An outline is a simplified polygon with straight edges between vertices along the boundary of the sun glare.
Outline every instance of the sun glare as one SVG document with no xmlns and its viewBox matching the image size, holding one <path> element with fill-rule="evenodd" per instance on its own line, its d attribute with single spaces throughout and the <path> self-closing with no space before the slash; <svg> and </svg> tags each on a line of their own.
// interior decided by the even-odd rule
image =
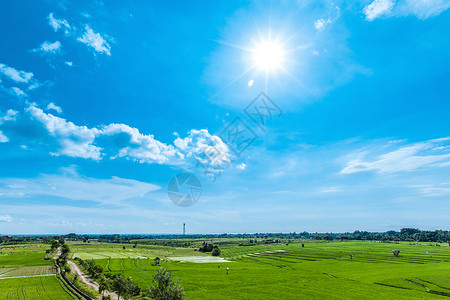
<svg viewBox="0 0 450 300">
<path fill-rule="evenodd" d="M 281 68 L 284 60 L 284 52 L 282 48 L 281 44 L 273 41 L 262 41 L 261 43 L 257 44 L 255 48 L 252 52 L 253 52 L 253 57 L 254 67 L 267 71 L 274 70 Z"/>
</svg>

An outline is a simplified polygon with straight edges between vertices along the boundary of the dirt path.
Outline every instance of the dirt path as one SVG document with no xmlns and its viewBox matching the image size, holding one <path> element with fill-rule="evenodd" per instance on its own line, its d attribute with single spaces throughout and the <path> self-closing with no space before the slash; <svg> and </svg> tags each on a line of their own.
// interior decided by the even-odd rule
<svg viewBox="0 0 450 300">
<path fill-rule="evenodd" d="M 70 267 L 73 274 L 77 274 L 80 281 L 96 291 L 98 291 L 99 286 L 98 283 L 93 280 L 83 273 L 80 269 L 75 263 L 71 261 L 67 261 L 67 262 Z M 107 291 L 105 295 L 110 295 L 114 299 L 119 299 L 117 294 L 116 293 Z"/>
<path fill-rule="evenodd" d="M 59 258 L 61 254 L 61 247 L 58 247 L 56 255 L 52 258 L 56 260 Z"/>
</svg>

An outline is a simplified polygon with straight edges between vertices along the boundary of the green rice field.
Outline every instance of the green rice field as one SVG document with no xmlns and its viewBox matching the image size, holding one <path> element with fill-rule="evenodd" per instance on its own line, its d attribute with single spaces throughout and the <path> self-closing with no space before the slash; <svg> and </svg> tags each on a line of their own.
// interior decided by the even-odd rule
<svg viewBox="0 0 450 300">
<path fill-rule="evenodd" d="M 450 248 L 424 244 L 361 242 L 308 242 L 303 246 L 299 243 L 287 245 L 283 244 L 254 246 L 240 246 L 233 244 L 221 246 L 222 257 L 231 261 L 223 263 L 205 263 L 177 262 L 176 256 L 201 255 L 192 248 L 168 248 L 162 264 L 168 267 L 184 287 L 188 299 L 297 299 L 301 298 L 330 299 L 369 299 L 374 297 L 384 299 L 403 299 L 444 298 L 450 295 Z M 148 258 L 121 257 L 99 258 L 94 261 L 103 267 L 105 273 L 121 273 L 137 282 L 144 289 L 148 288 L 158 267 L 153 265 L 151 254 Z M 139 246 L 134 251 L 138 257 L 141 253 L 154 253 Z M 401 250 L 398 257 L 393 255 L 392 250 Z M 98 246 L 92 246 L 92 251 L 98 254 Z M 87 246 L 83 253 L 90 253 Z M 229 275 L 225 272 L 229 267 Z M 117 249 L 111 252 L 121 251 Z"/>
</svg>

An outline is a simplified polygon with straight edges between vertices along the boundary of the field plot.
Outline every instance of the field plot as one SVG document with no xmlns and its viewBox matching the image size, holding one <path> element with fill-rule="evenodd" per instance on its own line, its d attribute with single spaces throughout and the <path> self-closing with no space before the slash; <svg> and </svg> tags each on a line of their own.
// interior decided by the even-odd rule
<svg viewBox="0 0 450 300">
<path fill-rule="evenodd" d="M 8 248 L 2 248 L 0 251 L 0 267 L 13 267 L 27 265 L 27 266 L 36 265 L 52 265 L 52 261 L 42 259 L 46 255 L 45 250 L 49 248 L 27 247 L 10 247 Z"/>
<path fill-rule="evenodd" d="M 221 257 L 205 256 L 180 256 L 178 257 L 170 257 L 168 258 L 172 261 L 188 262 L 197 263 L 219 263 L 232 262 Z"/>
<path fill-rule="evenodd" d="M 32 299 L 34 300 L 41 299 L 66 300 L 74 299 L 69 293 L 65 291 L 56 277 L 57 276 L 46 276 L 44 277 L 29 277 L 25 278 L 3 279 L 0 280 L 0 300 Z"/>
<path fill-rule="evenodd" d="M 102 259 L 126 258 L 141 259 L 160 257 L 177 256 L 204 255 L 201 253 L 194 253 L 193 248 L 176 248 L 157 246 L 150 246 L 140 245 L 136 248 L 134 248 L 129 244 L 74 244 L 70 245 L 72 252 L 72 258 L 80 258 L 84 260 L 95 259 L 93 260 Z"/>
<path fill-rule="evenodd" d="M 40 275 L 55 274 L 55 270 L 53 266 L 51 265 L 46 265 L 42 266 L 26 266 L 15 268 L 6 268 L 5 272 L 4 269 L 0 269 L 0 278 L 5 277 L 23 276 Z"/>
</svg>

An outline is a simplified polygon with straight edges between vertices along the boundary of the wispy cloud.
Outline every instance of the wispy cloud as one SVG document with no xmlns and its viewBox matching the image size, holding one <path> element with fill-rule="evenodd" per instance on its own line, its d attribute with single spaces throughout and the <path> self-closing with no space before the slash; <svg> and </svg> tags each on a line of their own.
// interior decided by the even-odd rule
<svg viewBox="0 0 450 300">
<path fill-rule="evenodd" d="M 367 21 L 372 21 L 383 16 L 390 17 L 397 17 L 413 15 L 422 20 L 431 17 L 439 15 L 450 7 L 450 2 L 446 0 L 397 0 L 399 1 L 391 0 L 375 0 L 364 8 L 363 13 L 365 14 Z"/>
<path fill-rule="evenodd" d="M 440 14 L 450 8 L 450 1 L 446 0 L 404 0 L 397 2 L 398 12 L 397 14 L 401 16 L 414 15 L 418 18 L 423 20 Z"/>
<path fill-rule="evenodd" d="M 409 172 L 434 167 L 444 167 L 450 165 L 450 154 L 449 150 L 450 138 L 441 138 L 413 144 L 402 146 L 387 152 L 384 151 L 394 146 L 388 144 L 379 149 L 375 149 L 374 151 L 366 150 L 351 154 L 348 156 L 350 159 L 340 173 L 343 174 L 348 174 L 360 172 L 374 171 L 380 173 Z M 366 159 L 367 156 L 376 156 L 372 159 Z M 357 157 L 356 159 L 352 158 Z"/>
<path fill-rule="evenodd" d="M 159 190 L 159 186 L 152 184 L 129 179 L 114 177 L 107 179 L 100 179 L 81 176 L 72 168 L 68 168 L 68 172 L 63 169 L 61 174 L 42 174 L 33 178 L 0 178 L 0 197 L 18 198 L 42 196 L 63 198 L 73 200 L 91 201 L 100 204 L 119 204 L 129 199 L 144 197 L 147 193 Z"/>
<path fill-rule="evenodd" d="M 381 16 L 390 12 L 394 6 L 395 2 L 394 0 L 376 0 L 371 3 L 365 7 L 363 11 L 366 16 L 367 21 L 371 21 Z"/>
<path fill-rule="evenodd" d="M 28 72 L 17 70 L 16 69 L 0 63 L 0 73 L 2 74 L 11 80 L 12 80 L 19 83 L 29 83 L 33 76 L 33 72 Z"/>
<path fill-rule="evenodd" d="M 245 170 L 247 166 L 245 163 L 241 163 L 240 165 L 239 163 L 236 167 L 236 168 L 241 170 Z"/>
<path fill-rule="evenodd" d="M 446 182 L 448 183 L 429 184 L 413 185 L 409 187 L 419 191 L 420 194 L 427 197 L 438 197 L 449 196 L 450 194 L 450 183 Z"/>
<path fill-rule="evenodd" d="M 0 115 L 0 125 L 1 125 L 6 121 L 15 120 L 15 118 L 18 112 L 11 109 L 7 111 L 7 113 L 3 116 Z M 9 142 L 9 138 L 5 135 L 4 135 L 2 131 L 0 129 L 0 143 L 5 143 Z"/>
<path fill-rule="evenodd" d="M 9 138 L 8 137 L 4 135 L 2 131 L 0 131 L 0 143 L 4 143 L 9 142 Z"/>
<path fill-rule="evenodd" d="M 47 107 L 48 110 L 53 110 L 57 112 L 58 113 L 62 113 L 62 111 L 61 107 L 60 107 L 56 105 L 52 102 L 48 104 Z"/>
<path fill-rule="evenodd" d="M 56 32 L 61 28 L 65 28 L 65 33 L 67 34 L 70 32 L 67 30 L 71 29 L 71 27 L 67 21 L 68 20 L 62 19 L 58 19 L 54 17 L 54 13 L 50 13 L 48 17 L 47 17 L 49 24 L 55 31 Z"/>
<path fill-rule="evenodd" d="M 46 54 L 55 54 L 60 52 L 62 47 L 61 43 L 58 41 L 52 43 L 48 41 L 44 41 L 40 46 L 39 48 L 32 50 L 35 52 L 40 52 Z"/>
<path fill-rule="evenodd" d="M 47 18 L 50 25 L 56 32 L 63 28 L 65 35 L 73 38 L 77 37 L 76 40 L 92 48 L 96 53 L 105 54 L 109 56 L 111 55 L 111 47 L 107 40 L 112 41 L 113 39 L 104 34 L 103 37 L 100 33 L 94 32 L 92 28 L 88 25 L 84 25 L 84 31 L 78 27 L 69 25 L 68 21 L 64 19 L 59 19 L 55 18 L 54 13 L 50 13 Z M 39 50 L 43 52 L 48 52 L 55 53 L 60 50 L 61 46 L 60 42 L 51 43 L 46 41 L 41 46 Z M 72 62 L 66 62 L 67 65 L 72 66 Z"/>
<path fill-rule="evenodd" d="M 338 6 L 334 6 L 332 3 L 332 8 L 328 10 L 328 16 L 324 18 L 320 18 L 318 19 L 314 22 L 314 26 L 318 31 L 322 31 L 326 29 L 327 25 L 334 23 L 340 16 L 340 9 Z"/>
<path fill-rule="evenodd" d="M 11 88 L 13 92 L 15 95 L 20 97 L 21 96 L 26 96 L 26 93 L 19 88 L 17 87 L 13 87 Z"/>
<path fill-rule="evenodd" d="M 104 53 L 110 56 L 111 54 L 110 49 L 111 51 L 111 48 L 107 41 L 98 33 L 95 33 L 90 27 L 89 25 L 86 25 L 84 34 L 81 37 L 77 38 L 77 40 L 93 48 L 96 52 L 100 53 Z"/>
<path fill-rule="evenodd" d="M 12 222 L 12 217 L 9 215 L 7 214 L 3 214 L 5 215 L 0 215 L 0 222 Z"/>
</svg>

